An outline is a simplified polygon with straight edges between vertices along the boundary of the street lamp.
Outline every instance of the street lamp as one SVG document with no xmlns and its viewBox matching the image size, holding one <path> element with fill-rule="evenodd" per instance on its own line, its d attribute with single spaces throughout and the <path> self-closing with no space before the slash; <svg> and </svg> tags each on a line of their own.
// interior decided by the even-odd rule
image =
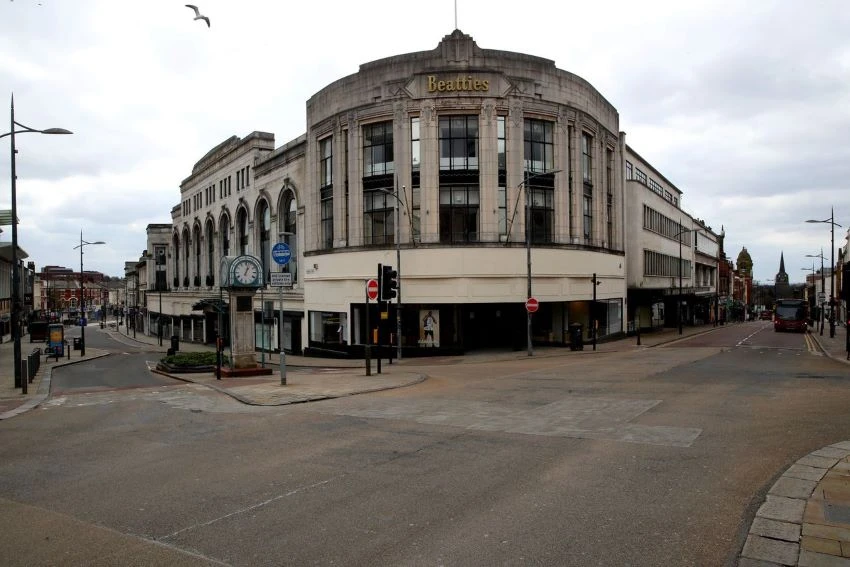
<svg viewBox="0 0 850 567">
<path fill-rule="evenodd" d="M 10 136 L 11 144 L 11 195 L 12 237 L 12 294 L 11 317 L 12 335 L 14 343 L 14 377 L 15 387 L 27 388 L 21 377 L 21 351 L 19 321 L 21 305 L 20 292 L 20 280 L 17 252 L 18 245 L 17 230 L 16 177 L 16 156 L 15 135 L 22 133 L 59 134 L 73 134 L 69 130 L 58 128 L 50 128 L 42 130 L 31 128 L 16 121 L 14 111 L 14 98 L 12 94 L 10 112 L 10 129 L 8 133 L 0 134 L 0 138 Z M 16 126 L 20 128 L 16 131 Z"/>
<path fill-rule="evenodd" d="M 834 301 L 834 248 L 834 230 L 835 226 L 841 227 L 842 226 L 834 221 L 834 208 L 831 208 L 831 215 L 828 219 L 820 220 L 811 219 L 804 221 L 808 223 L 827 223 L 831 225 L 831 267 L 830 290 L 830 314 L 829 318 L 830 328 L 830 338 L 834 338 L 835 334 Z"/>
<path fill-rule="evenodd" d="M 397 359 L 400 361 L 402 357 L 402 345 L 401 341 L 402 333 L 401 315 L 402 303 L 402 291 L 401 278 L 402 280 L 400 245 L 400 211 L 399 204 L 403 205 L 412 224 L 412 217 L 406 199 L 400 198 L 397 187 L 394 193 L 386 189 L 376 188 L 377 191 L 393 197 L 396 201 L 395 212 L 395 238 L 396 256 L 397 286 L 396 290 L 397 296 L 396 316 L 397 336 Z M 406 187 L 402 185 L 402 194 L 406 194 Z"/>
<path fill-rule="evenodd" d="M 821 291 L 825 293 L 824 268 L 824 259 L 823 253 L 821 248 L 821 253 L 817 255 L 811 255 L 807 254 L 806 257 L 815 258 L 821 258 Z M 824 320 L 824 302 L 818 301 L 818 307 L 820 323 L 820 336 L 823 336 Z M 813 278 L 814 280 L 814 273 Z"/>
<path fill-rule="evenodd" d="M 679 257 L 678 268 L 679 290 L 677 301 L 678 335 L 683 335 L 683 324 L 681 310 L 682 297 L 683 293 L 682 280 L 682 241 L 681 236 L 684 234 L 701 230 L 700 228 L 696 228 L 686 229 L 682 228 L 682 218 L 679 223 L 680 231 L 675 234 L 679 244 Z M 693 271 L 691 276 L 693 278 Z"/>
<path fill-rule="evenodd" d="M 79 248 L 80 252 L 80 315 L 81 319 L 80 323 L 81 333 L 81 356 L 85 356 L 85 314 L 84 307 L 85 307 L 84 298 L 83 250 L 86 245 L 101 245 L 106 243 L 104 241 L 88 242 L 83 240 L 81 229 L 80 240 L 80 244 L 72 249 Z"/>
<path fill-rule="evenodd" d="M 523 188 L 525 193 L 525 236 L 527 267 L 527 300 L 532 297 L 532 273 L 531 250 L 531 232 L 530 228 L 531 220 L 531 201 L 527 183 L 532 179 L 546 175 L 554 174 L 563 171 L 562 169 L 555 169 L 536 173 L 529 175 L 527 169 L 525 172 L 525 179 L 517 185 L 516 190 Z M 532 337 L 532 313 L 526 309 L 527 313 L 527 356 L 533 356 Z"/>
</svg>

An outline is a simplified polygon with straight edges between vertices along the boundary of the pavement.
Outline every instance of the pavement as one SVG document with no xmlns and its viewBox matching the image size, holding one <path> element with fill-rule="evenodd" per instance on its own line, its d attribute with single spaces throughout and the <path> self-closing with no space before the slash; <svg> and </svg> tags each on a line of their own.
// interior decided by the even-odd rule
<svg viewBox="0 0 850 567">
<path fill-rule="evenodd" d="M 816 450 L 788 467 L 768 492 L 753 521 L 738 560 L 739 567 L 762 567 L 785 566 L 818 567 L 850 566 L 850 444 L 849 440 Z M 302 403 L 413 385 L 428 378 L 415 368 L 423 365 L 460 364 L 499 360 L 518 360 L 527 357 L 527 351 L 486 351 L 457 356 L 406 359 L 389 364 L 383 362 L 381 375 L 373 359 L 371 376 L 366 376 L 364 360 L 331 359 L 286 355 L 286 384 L 281 384 L 278 355 L 257 355 L 257 362 L 273 370 L 266 376 L 216 379 L 214 372 L 183 374 L 157 372 L 178 380 L 205 385 L 246 404 L 270 406 Z M 105 351 L 87 347 L 85 357 L 76 351 L 57 360 L 42 356 L 39 370 L 27 385 L 27 394 L 14 387 L 12 342 L 7 334 L 0 344 L 0 422 L 35 408 L 49 397 L 52 372 L 55 367 L 80 363 L 110 354 Z M 706 326 L 684 327 L 681 336 L 675 328 L 641 334 L 639 346 L 636 337 L 601 343 L 594 350 L 588 343 L 581 352 L 561 347 L 535 347 L 534 354 L 537 358 L 582 356 L 657 347 L 690 336 L 711 332 L 721 327 Z M 850 363 L 846 348 L 846 329 L 839 324 L 832 338 L 828 328 L 810 332 L 810 338 L 823 355 L 846 364 L 850 377 Z M 169 344 L 158 345 L 157 339 L 120 328 L 101 329 L 92 325 L 88 332 L 103 332 L 126 344 L 165 354 Z M 20 341 L 23 359 L 35 348 L 44 348 L 44 343 L 30 343 L 26 335 Z M 213 347 L 191 343 L 180 343 L 181 352 L 213 351 Z"/>
</svg>

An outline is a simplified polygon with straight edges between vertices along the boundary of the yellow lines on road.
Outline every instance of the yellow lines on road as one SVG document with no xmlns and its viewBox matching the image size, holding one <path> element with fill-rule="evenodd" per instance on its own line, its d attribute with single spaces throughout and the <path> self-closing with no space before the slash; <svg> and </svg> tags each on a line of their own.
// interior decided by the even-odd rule
<svg viewBox="0 0 850 567">
<path fill-rule="evenodd" d="M 806 332 L 804 336 L 805 336 L 805 340 L 808 352 L 818 354 L 822 354 L 818 344 L 817 343 L 810 333 Z"/>
</svg>

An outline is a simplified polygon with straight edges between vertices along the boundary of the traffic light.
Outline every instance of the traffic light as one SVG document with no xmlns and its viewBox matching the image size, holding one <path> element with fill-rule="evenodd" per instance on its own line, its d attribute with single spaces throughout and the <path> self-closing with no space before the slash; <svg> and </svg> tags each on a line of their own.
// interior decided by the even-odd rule
<svg viewBox="0 0 850 567">
<path fill-rule="evenodd" d="M 393 266 L 381 265 L 380 291 L 380 301 L 388 301 L 397 297 L 398 279 L 398 272 L 391 267 Z"/>
</svg>

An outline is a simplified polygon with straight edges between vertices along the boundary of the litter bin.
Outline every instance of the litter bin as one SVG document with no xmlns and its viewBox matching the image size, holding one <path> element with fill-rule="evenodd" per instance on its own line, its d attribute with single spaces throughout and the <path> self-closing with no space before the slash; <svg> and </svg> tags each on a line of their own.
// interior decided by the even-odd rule
<svg viewBox="0 0 850 567">
<path fill-rule="evenodd" d="M 569 325 L 570 349 L 573 351 L 579 350 L 583 350 L 584 346 L 583 339 L 583 328 L 582 324 L 578 323 L 573 323 Z"/>
<path fill-rule="evenodd" d="M 81 350 L 82 343 L 82 339 L 79 337 L 74 337 L 73 340 L 73 349 L 76 350 Z"/>
<path fill-rule="evenodd" d="M 171 350 L 175 351 L 176 353 L 179 349 L 179 338 L 177 335 L 173 335 L 170 337 L 171 343 Z"/>
</svg>

